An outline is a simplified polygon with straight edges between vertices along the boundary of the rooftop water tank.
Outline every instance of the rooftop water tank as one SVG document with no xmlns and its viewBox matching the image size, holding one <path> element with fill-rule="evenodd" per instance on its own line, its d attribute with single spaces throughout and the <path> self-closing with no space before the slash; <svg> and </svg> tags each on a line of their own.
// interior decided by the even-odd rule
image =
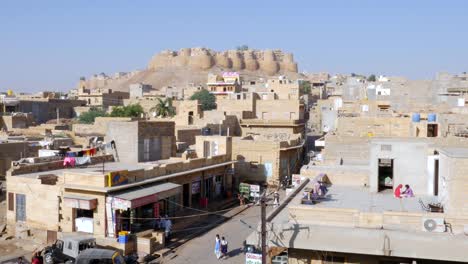
<svg viewBox="0 0 468 264">
<path fill-rule="evenodd" d="M 201 132 L 203 136 L 207 136 L 211 135 L 211 129 L 208 127 L 204 127 Z"/>
<path fill-rule="evenodd" d="M 412 122 L 418 123 L 419 121 L 420 123 L 420 114 L 418 113 L 413 113 L 412 118 Z"/>
<path fill-rule="evenodd" d="M 436 122 L 436 114 L 434 113 L 429 113 L 427 119 L 428 122 Z"/>
</svg>

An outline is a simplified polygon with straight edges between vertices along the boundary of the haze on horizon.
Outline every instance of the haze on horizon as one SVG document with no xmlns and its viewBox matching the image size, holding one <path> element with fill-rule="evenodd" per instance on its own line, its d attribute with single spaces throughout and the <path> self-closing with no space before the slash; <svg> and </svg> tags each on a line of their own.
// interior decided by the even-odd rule
<svg viewBox="0 0 468 264">
<path fill-rule="evenodd" d="M 464 1 L 364 1 L 237 1 L 233 2 L 223 1 L 93 1 L 0 1 L 0 92 L 11 88 L 16 92 L 33 92 L 43 90 L 57 90 L 66 91 L 74 87 L 80 77 L 102 72 L 110 73 L 143 69 L 154 54 L 164 49 L 179 49 L 185 47 L 205 47 L 217 50 L 231 49 L 244 44 L 256 49 L 279 49 L 293 53 L 301 71 L 313 72 L 348 73 L 397 75 L 415 79 L 432 79 L 436 72 L 443 71 L 458 73 L 468 70 L 468 37 L 466 33 L 468 2 Z"/>
</svg>

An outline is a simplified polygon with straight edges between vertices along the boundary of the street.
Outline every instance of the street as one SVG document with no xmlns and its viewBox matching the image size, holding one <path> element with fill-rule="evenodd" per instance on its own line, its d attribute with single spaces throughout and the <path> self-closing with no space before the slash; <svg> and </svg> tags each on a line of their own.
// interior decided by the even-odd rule
<svg viewBox="0 0 468 264">
<path fill-rule="evenodd" d="M 252 231 L 256 228 L 258 223 L 260 220 L 260 206 L 254 206 L 247 209 L 221 225 L 216 227 L 201 235 L 189 241 L 178 248 L 172 253 L 165 257 L 163 263 L 177 264 L 188 263 L 215 263 L 219 262 L 228 263 L 244 263 L 244 255 L 242 251 L 243 246 L 243 242 Z M 214 251 L 215 237 L 218 233 L 220 237 L 224 236 L 228 242 L 228 258 L 221 260 L 217 260 Z"/>
</svg>

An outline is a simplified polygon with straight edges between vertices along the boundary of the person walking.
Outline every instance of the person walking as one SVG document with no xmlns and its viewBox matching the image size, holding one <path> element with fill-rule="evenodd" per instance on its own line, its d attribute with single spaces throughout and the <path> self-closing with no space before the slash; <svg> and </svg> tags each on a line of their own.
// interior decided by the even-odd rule
<svg viewBox="0 0 468 264">
<path fill-rule="evenodd" d="M 218 260 L 220 258 L 221 254 L 221 241 L 218 233 L 215 238 L 215 245 L 214 252 Z"/>
<path fill-rule="evenodd" d="M 164 223 L 165 229 L 165 238 L 167 242 L 169 239 L 170 234 L 171 232 L 172 226 L 172 222 L 171 220 L 167 218 L 167 217 L 166 215 L 165 225 Z"/>
<path fill-rule="evenodd" d="M 222 257 L 224 260 L 227 256 L 228 248 L 228 243 L 225 238 L 226 237 L 222 237 L 221 242 L 221 249 Z"/>
<path fill-rule="evenodd" d="M 279 193 L 276 191 L 275 191 L 273 196 L 274 202 L 274 207 L 278 207 L 279 205 Z"/>
</svg>

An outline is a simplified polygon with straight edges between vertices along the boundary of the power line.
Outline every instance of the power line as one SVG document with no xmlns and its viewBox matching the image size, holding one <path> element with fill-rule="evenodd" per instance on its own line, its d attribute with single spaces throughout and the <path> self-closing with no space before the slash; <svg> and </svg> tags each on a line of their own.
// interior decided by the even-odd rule
<svg viewBox="0 0 468 264">
<path fill-rule="evenodd" d="M 120 216 L 117 218 L 122 219 L 130 219 L 149 220 L 158 220 L 162 218 L 167 219 L 178 219 L 194 217 L 202 216 L 206 215 L 219 214 L 217 213 L 228 211 L 237 208 L 237 207 L 232 207 L 234 208 L 229 208 L 227 209 L 210 212 L 205 212 L 207 213 L 189 215 L 185 216 L 173 217 L 147 217 L 143 218 L 131 217 L 122 217 Z M 237 206 L 239 207 L 241 206 Z"/>
</svg>

